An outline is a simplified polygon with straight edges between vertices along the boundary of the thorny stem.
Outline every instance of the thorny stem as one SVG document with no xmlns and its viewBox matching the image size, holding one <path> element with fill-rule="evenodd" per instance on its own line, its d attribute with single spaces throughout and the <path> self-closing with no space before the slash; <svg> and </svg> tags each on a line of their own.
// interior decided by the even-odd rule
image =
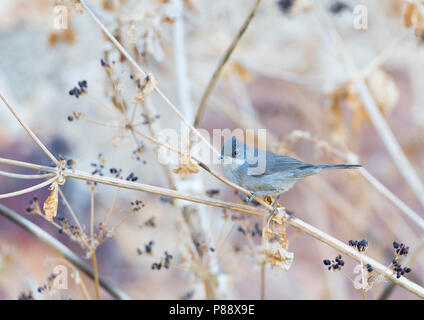
<svg viewBox="0 0 424 320">
<path fill-rule="evenodd" d="M 34 141 L 45 153 L 53 162 L 57 167 L 59 165 L 59 161 L 55 158 L 45 146 L 38 138 L 33 132 L 22 120 L 15 111 L 9 104 L 0 92 L 0 97 L 3 101 L 6 106 L 16 119 L 21 125 L 28 134 Z"/>
<path fill-rule="evenodd" d="M 241 27 L 219 62 L 217 67 L 214 72 L 203 94 L 197 110 L 193 126 L 196 128 L 198 127 L 203 117 L 206 106 L 207 101 L 213 90 L 221 74 L 223 69 L 228 61 L 231 55 L 238 44 L 241 38 L 244 34 L 247 28 L 255 15 L 260 4 L 263 0 L 256 0 L 255 4 Z"/>
</svg>

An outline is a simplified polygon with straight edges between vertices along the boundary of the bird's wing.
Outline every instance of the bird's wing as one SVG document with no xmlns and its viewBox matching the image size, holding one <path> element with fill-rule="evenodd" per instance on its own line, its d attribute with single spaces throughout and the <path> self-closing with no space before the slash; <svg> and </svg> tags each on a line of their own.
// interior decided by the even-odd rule
<svg viewBox="0 0 424 320">
<path fill-rule="evenodd" d="M 250 169 L 254 176 L 261 176 L 283 171 L 287 171 L 302 168 L 306 168 L 314 165 L 309 164 L 293 158 L 276 154 L 270 151 L 266 151 L 266 167 L 264 172 L 263 167 L 261 171 L 261 166 L 257 164 L 249 165 Z M 256 166 L 257 170 L 253 170 Z"/>
</svg>

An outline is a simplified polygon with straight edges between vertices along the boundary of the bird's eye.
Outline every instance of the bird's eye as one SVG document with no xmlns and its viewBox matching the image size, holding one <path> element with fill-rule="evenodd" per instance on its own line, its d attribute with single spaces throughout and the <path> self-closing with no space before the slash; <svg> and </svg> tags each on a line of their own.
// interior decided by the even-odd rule
<svg viewBox="0 0 424 320">
<path fill-rule="evenodd" d="M 233 153 L 233 157 L 235 157 L 239 155 L 239 151 L 238 150 L 234 150 Z"/>
</svg>

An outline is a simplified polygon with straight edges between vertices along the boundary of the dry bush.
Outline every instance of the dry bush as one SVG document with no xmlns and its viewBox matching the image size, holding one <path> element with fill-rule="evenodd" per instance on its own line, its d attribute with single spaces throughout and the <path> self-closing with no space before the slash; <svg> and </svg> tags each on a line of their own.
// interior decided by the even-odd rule
<svg viewBox="0 0 424 320">
<path fill-rule="evenodd" d="M 5 299 L 92 299 L 96 298 L 175 299 L 260 299 L 346 299 L 423 298 L 423 208 L 424 118 L 421 76 L 424 7 L 422 1 L 367 1 L 363 8 L 358 1 L 162 0 L 101 0 L 11 1 L 1 1 L 0 42 L 1 145 L 0 162 L 0 229 L 0 298 Z M 328 172 L 302 181 L 281 197 L 278 216 L 268 216 L 271 199 L 256 197 L 254 203 L 245 203 L 251 193 L 227 180 L 219 164 L 207 163 L 193 151 L 201 144 L 216 158 L 220 152 L 202 133 L 225 128 L 265 129 L 268 149 L 314 163 L 360 163 L 365 167 L 355 172 Z M 164 129 L 173 129 L 186 136 L 182 145 L 171 145 L 162 134 Z M 60 30 L 53 25 L 58 13 L 54 8 L 67 9 L 68 29 Z M 58 265 L 68 272 L 68 290 L 57 289 Z M 162 147 L 179 161 L 162 165 L 157 154 Z M 364 7 L 367 13 L 367 29 L 356 24 Z"/>
</svg>

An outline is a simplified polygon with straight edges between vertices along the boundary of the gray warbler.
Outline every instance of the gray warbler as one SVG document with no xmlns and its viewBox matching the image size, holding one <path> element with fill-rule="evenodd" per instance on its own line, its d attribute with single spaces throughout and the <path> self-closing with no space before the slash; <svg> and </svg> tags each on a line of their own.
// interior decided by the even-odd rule
<svg viewBox="0 0 424 320">
<path fill-rule="evenodd" d="M 229 179 L 234 183 L 250 191 L 252 194 L 248 201 L 252 201 L 255 195 L 260 195 L 275 196 L 272 206 L 275 215 L 277 212 L 277 204 L 282 193 L 287 191 L 299 180 L 318 173 L 325 169 L 350 169 L 363 167 L 360 165 L 347 165 L 343 164 L 331 165 L 312 165 L 287 156 L 279 155 L 267 150 L 248 145 L 234 137 L 224 141 L 220 158 L 223 160 L 223 165 Z"/>
</svg>

